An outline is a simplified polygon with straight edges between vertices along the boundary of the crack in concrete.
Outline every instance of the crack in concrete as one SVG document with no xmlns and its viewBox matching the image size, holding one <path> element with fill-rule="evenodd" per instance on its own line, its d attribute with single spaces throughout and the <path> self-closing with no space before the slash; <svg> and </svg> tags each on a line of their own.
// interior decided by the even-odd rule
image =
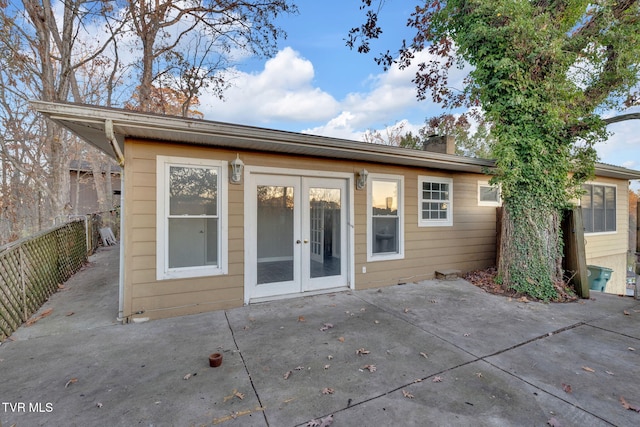
<svg viewBox="0 0 640 427">
<path fill-rule="evenodd" d="M 245 371 L 248 377 L 255 395 L 261 408 L 266 409 L 263 404 L 261 400 L 246 362 L 242 353 L 239 347 L 236 339 L 235 334 L 228 316 L 228 312 L 226 310 L 224 312 L 228 327 L 231 333 L 232 337 L 236 350 L 239 354 L 241 358 Z M 266 414 L 266 410 L 262 410 L 262 412 L 266 425 L 269 426 L 269 422 Z"/>
</svg>

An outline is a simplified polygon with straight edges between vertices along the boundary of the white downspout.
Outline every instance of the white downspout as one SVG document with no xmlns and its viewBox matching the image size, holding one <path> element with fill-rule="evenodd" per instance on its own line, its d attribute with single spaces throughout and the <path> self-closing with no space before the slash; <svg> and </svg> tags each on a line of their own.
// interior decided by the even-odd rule
<svg viewBox="0 0 640 427">
<path fill-rule="evenodd" d="M 113 123 L 111 119 L 105 119 L 105 135 L 112 147 L 118 163 L 122 167 L 122 172 L 120 176 L 120 192 L 120 231 L 119 278 L 118 315 L 117 320 L 120 322 L 125 323 L 124 312 L 124 270 L 125 248 L 123 240 L 125 229 L 125 213 L 123 208 L 124 206 L 125 194 L 124 175 L 125 171 L 124 164 L 124 156 L 115 135 L 113 128 Z"/>
</svg>

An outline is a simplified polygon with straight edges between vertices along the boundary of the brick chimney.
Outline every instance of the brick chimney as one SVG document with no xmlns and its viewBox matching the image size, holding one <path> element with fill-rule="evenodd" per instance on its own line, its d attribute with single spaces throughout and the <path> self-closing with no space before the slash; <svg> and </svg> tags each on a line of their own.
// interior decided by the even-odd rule
<svg viewBox="0 0 640 427">
<path fill-rule="evenodd" d="M 424 151 L 426 151 L 438 153 L 455 155 L 455 140 L 453 136 L 449 135 L 435 135 L 428 137 L 423 146 Z"/>
</svg>

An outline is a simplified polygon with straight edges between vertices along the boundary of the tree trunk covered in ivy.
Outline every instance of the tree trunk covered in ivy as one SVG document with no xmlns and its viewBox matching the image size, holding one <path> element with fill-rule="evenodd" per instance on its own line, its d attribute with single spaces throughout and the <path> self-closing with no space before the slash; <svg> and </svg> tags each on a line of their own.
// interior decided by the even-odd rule
<svg viewBox="0 0 640 427">
<path fill-rule="evenodd" d="M 518 291 L 543 300 L 555 299 L 556 293 L 554 285 L 563 281 L 562 258 L 562 240 L 559 228 L 561 217 L 557 211 L 535 208 L 523 209 L 517 204 L 512 208 L 507 201 L 503 210 L 501 238 L 499 251 L 501 255 L 498 267 L 501 275 L 497 278 L 503 283 Z"/>
<path fill-rule="evenodd" d="M 564 0 L 560 1 L 476 0 L 429 0 L 414 8 L 407 25 L 417 31 L 412 41 L 404 42 L 396 55 L 388 51 L 376 58 L 384 67 L 407 67 L 417 60 L 416 52 L 426 52 L 426 59 L 419 64 L 414 80 L 421 100 L 431 95 L 432 100 L 448 109 L 481 107 L 487 122 L 491 124 L 492 156 L 497 161 L 492 182 L 501 184 L 504 210 L 498 278 L 506 288 L 512 288 L 544 300 L 556 298 L 554 282 L 562 280 L 560 212 L 580 194 L 580 184 L 593 176 L 596 157 L 594 145 L 607 139 L 606 121 L 598 116 L 609 109 L 628 107 L 638 103 L 638 83 L 640 79 L 640 0 Z M 371 51 L 370 41 L 380 37 L 382 30 L 378 24 L 378 15 L 385 1 L 362 0 L 367 22 L 350 30 L 347 45 L 365 53 Z M 454 67 L 471 69 L 460 88 L 450 81 L 449 69 Z"/>
</svg>

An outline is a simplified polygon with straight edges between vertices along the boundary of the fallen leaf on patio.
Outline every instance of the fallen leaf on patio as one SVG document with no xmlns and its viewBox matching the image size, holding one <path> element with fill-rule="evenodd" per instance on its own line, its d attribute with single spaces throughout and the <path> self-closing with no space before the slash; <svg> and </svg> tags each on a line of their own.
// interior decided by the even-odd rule
<svg viewBox="0 0 640 427">
<path fill-rule="evenodd" d="M 627 310 L 623 310 L 624 315 L 625 315 L 629 316 L 630 314 Z"/>
<path fill-rule="evenodd" d="M 591 368 L 586 366 L 582 366 L 582 369 L 585 371 L 593 373 L 595 372 L 595 370 Z"/>
<path fill-rule="evenodd" d="M 330 364 L 326 364 L 325 366 L 324 364 L 324 369 L 327 370 L 330 368 Z"/>
<path fill-rule="evenodd" d="M 245 396 L 244 394 L 240 392 L 236 392 L 235 394 L 234 392 L 234 396 L 240 399 L 241 400 L 243 400 Z"/>
<path fill-rule="evenodd" d="M 298 318 L 298 322 L 304 322 L 307 320 L 303 317 L 305 316 L 300 315 Z"/>
<path fill-rule="evenodd" d="M 622 405 L 625 409 L 634 411 L 640 413 L 640 407 L 637 407 L 628 403 L 625 398 L 621 396 L 620 399 L 620 401 Z"/>
<path fill-rule="evenodd" d="M 333 414 L 321 419 L 321 423 L 319 427 L 327 427 L 333 423 Z"/>
<path fill-rule="evenodd" d="M 523 296 L 523 297 L 517 299 L 518 302 L 529 303 L 530 301 L 525 297 L 527 296 Z"/>
<path fill-rule="evenodd" d="M 189 378 L 192 376 L 189 372 L 189 374 L 187 374 L 182 378 L 185 380 L 191 379 Z"/>
<path fill-rule="evenodd" d="M 631 351 L 635 351 L 635 348 L 631 347 L 628 347 L 628 350 Z"/>
<path fill-rule="evenodd" d="M 319 419 L 314 419 L 309 421 L 306 425 L 308 427 L 326 427 L 330 426 L 333 422 L 333 415 L 329 415 L 329 416 Z"/>
<path fill-rule="evenodd" d="M 326 387 L 328 388 L 323 388 L 322 390 L 322 394 L 328 395 L 326 394 L 332 394 L 334 393 L 334 389 L 330 388 Z"/>
<path fill-rule="evenodd" d="M 290 370 L 286 372 L 283 377 L 284 377 L 285 380 L 287 380 L 290 376 L 292 373 L 292 371 Z"/>
<path fill-rule="evenodd" d="M 363 370 L 366 369 L 370 371 L 371 372 L 375 372 L 377 369 L 375 365 L 371 365 L 367 364 L 362 368 Z"/>
<path fill-rule="evenodd" d="M 413 383 L 418 383 L 423 381 L 423 379 L 419 378 L 415 380 L 414 379 Z"/>
<path fill-rule="evenodd" d="M 67 317 L 70 316 L 74 315 L 75 313 L 72 311 L 71 311 L 67 313 L 66 314 Z"/>
<path fill-rule="evenodd" d="M 328 360 L 332 360 L 333 358 L 333 356 L 332 355 L 328 355 L 327 358 Z"/>
<path fill-rule="evenodd" d="M 338 341 L 343 342 L 345 341 L 345 338 L 341 336 L 341 337 L 338 338 Z"/>
<path fill-rule="evenodd" d="M 97 402 L 96 405 L 96 407 L 101 408 L 103 407 L 103 404 L 101 402 Z"/>
<path fill-rule="evenodd" d="M 323 327 L 320 328 L 320 331 L 325 331 L 331 328 L 333 328 L 333 324 L 329 323 L 324 323 Z"/>
<path fill-rule="evenodd" d="M 361 307 L 360 312 L 365 312 L 366 310 L 366 308 L 362 308 Z"/>
<path fill-rule="evenodd" d="M 431 298 L 430 303 L 437 303 L 437 300 L 433 299 L 432 300 Z"/>
<path fill-rule="evenodd" d="M 65 288 L 65 286 L 61 284 L 58 284 L 58 289 L 60 290 L 64 290 Z"/>
<path fill-rule="evenodd" d="M 609 371 L 605 371 L 606 373 L 612 376 L 616 375 L 612 372 L 610 371 Z"/>
<path fill-rule="evenodd" d="M 374 320 L 375 325 L 376 324 L 379 324 L 380 322 L 378 320 Z"/>
<path fill-rule="evenodd" d="M 435 376 L 432 380 L 432 382 L 442 382 L 443 380 L 443 378 L 439 376 Z"/>
<path fill-rule="evenodd" d="M 301 370 L 303 370 L 306 369 L 302 366 L 298 366 L 294 369 L 299 371 Z"/>
<path fill-rule="evenodd" d="M 404 308 L 404 313 L 407 313 L 411 310 L 409 308 Z"/>
<path fill-rule="evenodd" d="M 562 427 L 562 424 L 554 417 L 553 417 L 547 421 L 547 424 L 552 427 Z"/>
<path fill-rule="evenodd" d="M 76 378 L 72 378 L 65 384 L 65 388 L 66 388 L 70 385 L 75 383 L 79 380 Z"/>
<path fill-rule="evenodd" d="M 562 383 L 562 389 L 567 393 L 572 393 L 572 387 L 568 384 Z"/>
<path fill-rule="evenodd" d="M 47 308 L 49 309 L 44 310 L 41 314 L 35 317 L 28 320 L 25 325 L 27 326 L 31 326 L 32 325 L 43 318 L 47 317 L 48 316 L 52 313 L 53 309 L 51 308 Z"/>
<path fill-rule="evenodd" d="M 426 359 L 428 359 L 428 355 L 424 352 L 420 352 L 420 355 Z"/>
<path fill-rule="evenodd" d="M 463 336 L 465 337 L 469 337 L 470 335 L 470 333 L 464 333 Z"/>
<path fill-rule="evenodd" d="M 369 352 L 371 351 L 364 349 L 366 348 L 361 348 L 355 351 L 357 352 L 354 352 L 358 355 L 363 355 L 371 353 Z"/>
<path fill-rule="evenodd" d="M 249 330 L 249 326 L 246 326 L 246 324 L 243 328 L 243 330 Z"/>
<path fill-rule="evenodd" d="M 415 396 L 410 393 L 404 390 L 402 390 L 402 393 L 405 398 L 409 398 L 410 399 L 415 398 L 413 397 Z"/>
<path fill-rule="evenodd" d="M 481 372 L 478 372 L 474 374 L 479 378 L 483 378 L 483 374 Z"/>
</svg>

